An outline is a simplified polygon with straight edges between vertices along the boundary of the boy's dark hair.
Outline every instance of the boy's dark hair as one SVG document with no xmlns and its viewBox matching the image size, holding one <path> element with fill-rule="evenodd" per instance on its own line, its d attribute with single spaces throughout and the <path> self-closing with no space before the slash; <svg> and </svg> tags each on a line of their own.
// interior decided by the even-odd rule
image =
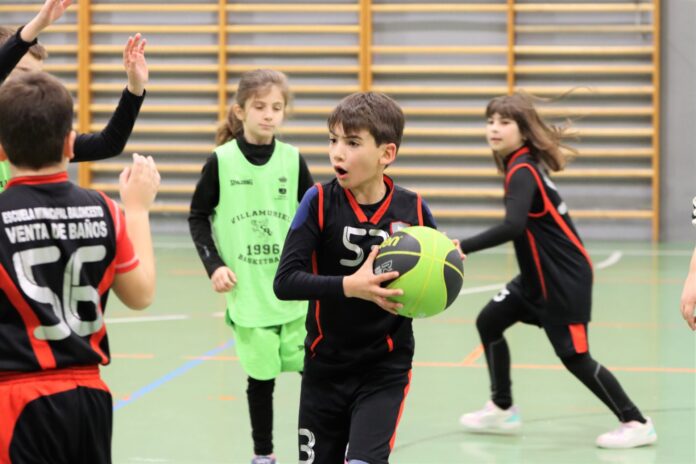
<svg viewBox="0 0 696 464">
<path fill-rule="evenodd" d="M 405 122 L 403 111 L 393 99 L 384 94 L 376 92 L 357 92 L 342 99 L 328 118 L 328 126 L 329 130 L 341 125 L 345 134 L 355 134 L 361 130 L 367 130 L 373 137 L 378 146 L 384 143 L 394 143 L 398 151 L 402 139 Z"/>
<path fill-rule="evenodd" d="M 28 53 L 36 59 L 40 61 L 44 61 L 48 58 L 48 53 L 45 47 L 40 43 L 38 42 L 29 48 Z M 17 31 L 4 26 L 0 26 L 0 45 L 4 44 L 9 38 L 17 33 Z"/>
<path fill-rule="evenodd" d="M 20 75 L 14 79 L 7 81 L 0 86 L 0 142 L 11 163 L 16 166 L 35 170 L 62 162 L 63 157 L 64 138 L 72 131 L 73 117 L 73 101 L 69 92 L 58 79 L 43 72 L 33 72 Z"/>
</svg>

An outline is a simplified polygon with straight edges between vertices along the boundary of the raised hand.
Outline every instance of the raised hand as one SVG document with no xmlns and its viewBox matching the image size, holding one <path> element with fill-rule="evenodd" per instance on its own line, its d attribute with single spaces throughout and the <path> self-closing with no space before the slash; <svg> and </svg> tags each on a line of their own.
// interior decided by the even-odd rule
<svg viewBox="0 0 696 464">
<path fill-rule="evenodd" d="M 160 176 L 155 165 L 154 161 L 151 156 L 146 157 L 133 153 L 133 164 L 125 168 L 122 172 L 119 178 L 119 183 L 121 200 L 128 214 L 139 213 L 147 213 L 154 201 L 160 182 Z"/>
<path fill-rule="evenodd" d="M 40 32 L 60 18 L 71 4 L 73 0 L 46 0 L 39 12 L 22 30 L 20 34 L 21 39 L 27 42 L 31 42 L 38 37 Z"/>
<path fill-rule="evenodd" d="M 142 96 L 149 78 L 149 72 L 145 56 L 145 48 L 147 40 L 143 38 L 139 32 L 132 37 L 129 37 L 123 52 L 123 62 L 128 78 L 128 91 L 137 96 Z"/>
</svg>

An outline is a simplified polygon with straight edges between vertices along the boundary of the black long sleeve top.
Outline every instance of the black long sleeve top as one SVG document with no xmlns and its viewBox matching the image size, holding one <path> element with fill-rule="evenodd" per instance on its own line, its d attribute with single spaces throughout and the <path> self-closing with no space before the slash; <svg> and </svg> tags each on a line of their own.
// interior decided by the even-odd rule
<svg viewBox="0 0 696 464">
<path fill-rule="evenodd" d="M 214 242 L 210 219 L 220 200 L 218 163 L 217 156 L 214 152 L 206 161 L 202 169 L 201 176 L 196 186 L 191 202 L 190 213 L 188 219 L 190 232 L 197 251 L 209 277 L 218 268 L 225 265 Z M 236 141 L 243 154 L 250 163 L 259 166 L 266 164 L 275 150 L 275 139 L 268 145 L 255 145 L 249 143 L 242 136 Z M 301 155 L 300 160 L 298 188 L 298 203 L 301 201 L 306 191 L 311 188 L 314 182 L 305 160 Z"/>
<path fill-rule="evenodd" d="M 78 134 L 75 142 L 73 162 L 102 160 L 116 156 L 122 153 L 131 134 L 136 120 L 145 97 L 145 93 L 141 96 L 134 95 L 126 88 L 122 93 L 118 106 L 108 123 L 101 132 L 92 134 Z M 37 41 L 26 42 L 20 37 L 21 28 L 0 47 L 0 84 L 4 81 L 29 49 Z"/>
</svg>

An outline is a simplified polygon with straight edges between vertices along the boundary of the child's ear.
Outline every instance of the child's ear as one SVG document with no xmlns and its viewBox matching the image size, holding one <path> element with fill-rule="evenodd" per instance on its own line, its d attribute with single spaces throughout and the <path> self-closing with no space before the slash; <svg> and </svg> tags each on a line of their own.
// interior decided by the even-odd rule
<svg viewBox="0 0 696 464">
<path fill-rule="evenodd" d="M 239 121 L 243 121 L 245 119 L 244 114 L 244 109 L 239 105 L 235 103 L 235 104 L 232 105 L 232 111 L 235 116 Z"/>
<path fill-rule="evenodd" d="M 64 140 L 63 153 L 63 157 L 71 161 L 74 157 L 74 145 L 76 137 L 76 132 L 73 130 L 66 136 Z"/>
<path fill-rule="evenodd" d="M 384 150 L 381 157 L 381 162 L 385 165 L 389 165 L 394 162 L 397 154 L 397 149 L 396 144 L 392 143 L 384 144 Z"/>
</svg>

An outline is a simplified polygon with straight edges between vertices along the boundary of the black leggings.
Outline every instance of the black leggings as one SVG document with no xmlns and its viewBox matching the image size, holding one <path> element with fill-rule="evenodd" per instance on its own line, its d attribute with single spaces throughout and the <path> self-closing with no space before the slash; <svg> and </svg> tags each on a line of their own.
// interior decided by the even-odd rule
<svg viewBox="0 0 696 464">
<path fill-rule="evenodd" d="M 251 422 L 252 436 L 254 444 L 254 453 L 257 455 L 269 455 L 273 453 L 273 395 L 275 383 L 274 379 L 262 381 L 248 377 L 247 397 Z"/>
<path fill-rule="evenodd" d="M 512 398 L 510 372 L 510 352 L 503 334 L 506 329 L 518 322 L 538 323 L 534 315 L 524 305 L 520 297 L 513 293 L 502 292 L 487 304 L 478 316 L 476 323 L 479 334 L 484 347 L 491 384 L 492 400 L 499 408 L 508 409 L 513 403 Z M 566 368 L 600 399 L 616 416 L 622 422 L 637 420 L 644 423 L 645 419 L 623 390 L 617 379 L 607 369 L 592 358 L 588 352 L 581 353 L 565 353 L 559 357 Z M 557 340 L 551 340 L 555 348 L 558 344 Z"/>
</svg>

